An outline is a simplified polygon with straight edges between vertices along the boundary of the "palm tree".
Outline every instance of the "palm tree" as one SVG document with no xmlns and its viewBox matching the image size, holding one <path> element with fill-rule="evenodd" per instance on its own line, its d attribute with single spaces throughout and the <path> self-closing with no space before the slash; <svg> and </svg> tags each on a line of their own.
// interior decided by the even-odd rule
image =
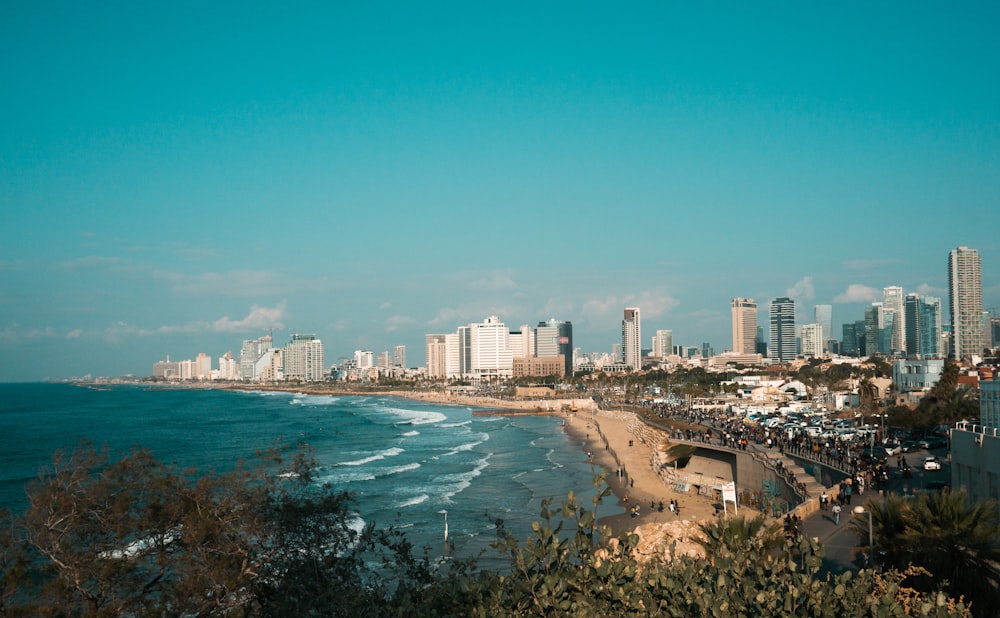
<svg viewBox="0 0 1000 618">
<path fill-rule="evenodd" d="M 871 416 L 874 412 L 878 395 L 878 387 L 868 376 L 860 381 L 858 388 L 861 409 L 863 416 Z"/>
<path fill-rule="evenodd" d="M 912 562 L 926 568 L 931 574 L 923 583 L 928 589 L 947 582 L 945 589 L 954 596 L 963 595 L 973 602 L 974 614 L 990 615 L 1000 604 L 1000 510 L 996 501 L 972 502 L 964 491 L 958 492 L 941 491 L 924 494 L 906 512 L 906 530 L 900 539 L 902 548 Z"/>
<path fill-rule="evenodd" d="M 880 557 L 879 561 L 884 568 L 906 569 L 909 559 L 904 553 L 903 535 L 907 528 L 907 505 L 901 496 L 889 493 L 883 500 L 870 502 L 866 508 L 871 512 L 872 535 L 869 535 L 869 521 L 867 515 L 855 514 L 849 524 L 849 529 L 859 536 L 859 544 L 856 551 L 870 554 L 877 552 Z M 868 544 L 870 536 L 874 542 L 874 552 Z"/>
<path fill-rule="evenodd" d="M 758 539 L 762 542 L 764 549 L 771 553 L 783 547 L 784 543 L 783 530 L 777 523 L 768 523 L 762 514 L 749 519 L 744 516 L 720 518 L 710 522 L 700 524 L 700 528 L 703 534 L 703 538 L 697 539 L 696 543 L 702 547 L 709 561 L 714 561 L 715 556 L 724 550 L 733 551 L 744 549 L 753 540 Z"/>
</svg>

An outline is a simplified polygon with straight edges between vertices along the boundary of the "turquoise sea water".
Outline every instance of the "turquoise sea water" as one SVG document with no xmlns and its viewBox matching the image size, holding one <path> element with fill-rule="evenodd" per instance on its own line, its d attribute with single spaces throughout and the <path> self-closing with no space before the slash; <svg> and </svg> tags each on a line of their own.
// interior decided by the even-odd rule
<svg viewBox="0 0 1000 618">
<path fill-rule="evenodd" d="M 580 446 L 560 429 L 561 420 L 549 417 L 473 417 L 471 409 L 386 397 L 345 397 L 250 391 L 195 390 L 129 386 L 100 389 L 63 384 L 0 384 L 0 506 L 19 513 L 26 505 L 25 484 L 36 477 L 39 469 L 49 465 L 56 450 L 72 451 L 83 439 L 123 454 L 136 445 L 147 447 L 162 461 L 201 470 L 228 470 L 240 459 L 253 459 L 255 451 L 282 443 L 290 446 L 303 441 L 311 446 L 319 464 L 321 480 L 354 493 L 359 520 L 400 527 L 417 547 L 428 545 L 434 554 L 443 550 L 444 511 L 456 555 L 471 555 L 487 548 L 494 538 L 495 520 L 499 518 L 521 539 L 530 535 L 530 523 L 538 518 L 542 498 L 564 499 L 571 489 L 589 505 L 594 492 L 591 482 L 597 471 L 589 464 Z"/>
</svg>

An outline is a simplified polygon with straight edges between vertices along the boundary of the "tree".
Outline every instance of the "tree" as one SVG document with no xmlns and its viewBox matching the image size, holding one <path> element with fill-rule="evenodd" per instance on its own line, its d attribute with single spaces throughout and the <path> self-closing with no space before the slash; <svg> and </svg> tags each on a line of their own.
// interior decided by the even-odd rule
<svg viewBox="0 0 1000 618">
<path fill-rule="evenodd" d="M 876 564 L 870 567 L 879 567 L 905 569 L 909 563 L 905 553 L 903 537 L 907 527 L 906 504 L 901 496 L 894 494 L 887 494 L 883 500 L 870 502 L 867 507 L 871 514 L 871 524 L 873 528 L 869 536 L 869 521 L 867 515 L 855 514 L 848 527 L 857 534 L 860 542 L 858 550 L 867 554 L 876 553 L 879 557 Z M 870 535 L 874 542 L 874 549 L 868 545 Z"/>
<path fill-rule="evenodd" d="M 1000 604 L 1000 514 L 996 502 L 972 503 L 965 492 L 938 491 L 922 494 L 914 502 L 892 495 L 868 505 L 872 516 L 875 546 L 886 568 L 903 569 L 915 565 L 923 569 L 922 574 L 915 574 L 911 579 L 913 587 L 924 592 L 932 592 L 942 587 L 950 596 L 962 596 L 971 601 L 974 615 L 987 616 Z M 868 528 L 867 517 L 855 516 L 850 525 L 863 544 L 862 550 L 867 552 Z"/>
<path fill-rule="evenodd" d="M 906 529 L 902 536 L 906 556 L 914 563 L 924 567 L 934 576 L 922 578 L 923 590 L 946 581 L 945 590 L 954 595 L 963 595 L 973 602 L 973 610 L 979 615 L 990 615 L 1000 604 L 1000 512 L 995 501 L 985 502 L 972 502 L 966 492 L 937 491 L 924 494 L 907 510 Z"/>
<path fill-rule="evenodd" d="M 401 578 L 416 589 L 431 579 L 438 580 L 428 560 L 414 557 L 404 538 L 394 531 L 354 530 L 350 495 L 314 482 L 315 464 L 305 450 L 287 460 L 279 449 L 262 454 L 261 463 L 252 469 L 240 465 L 230 473 L 219 475 L 176 470 L 159 462 L 141 448 L 116 461 L 85 444 L 68 458 L 57 453 L 52 467 L 29 492 L 29 506 L 23 517 L 24 548 L 34 553 L 33 570 L 17 580 L 34 588 L 18 594 L 20 604 L 38 611 L 87 615 L 229 614 L 235 612 L 251 615 L 364 615 L 389 595 L 389 583 Z M 15 571 L 4 566 L 5 586 Z"/>
<path fill-rule="evenodd" d="M 257 616 L 645 616 L 840 616 L 969 615 L 965 606 L 941 593 L 921 595 L 902 588 L 907 575 L 894 571 L 880 576 L 870 571 L 819 578 L 822 548 L 807 538 L 775 547 L 762 520 L 734 524 L 731 542 L 719 543 L 711 561 L 681 556 L 665 563 L 641 563 L 632 550 L 638 538 L 633 535 L 614 536 L 597 521 L 596 508 L 609 493 L 603 475 L 594 478 L 599 491 L 592 510 L 582 507 L 572 494 L 558 509 L 547 499 L 530 537 L 521 542 L 499 524 L 495 548 L 510 557 L 510 568 L 498 572 L 477 570 L 474 561 L 450 561 L 443 566 L 415 553 L 398 530 L 353 529 L 351 496 L 315 482 L 315 464 L 306 450 L 289 461 L 280 450 L 269 452 L 258 466 L 220 475 L 175 470 L 140 449 L 115 462 L 87 446 L 67 458 L 60 456 L 29 492 L 29 509 L 0 540 L 4 614 L 98 616 L 142 615 Z"/>
<path fill-rule="evenodd" d="M 859 393 L 860 407 L 863 415 L 868 416 L 872 415 L 877 407 L 878 393 L 878 387 L 871 379 L 866 377 L 861 380 L 858 387 Z"/>
<path fill-rule="evenodd" d="M 708 560 L 713 560 L 723 547 L 733 551 L 738 550 L 759 539 L 763 548 L 768 549 L 767 556 L 784 546 L 783 528 L 774 522 L 769 524 L 762 514 L 749 519 L 744 516 L 722 518 L 698 525 L 703 533 L 703 538 L 696 539 L 697 544 L 702 547 Z"/>
</svg>

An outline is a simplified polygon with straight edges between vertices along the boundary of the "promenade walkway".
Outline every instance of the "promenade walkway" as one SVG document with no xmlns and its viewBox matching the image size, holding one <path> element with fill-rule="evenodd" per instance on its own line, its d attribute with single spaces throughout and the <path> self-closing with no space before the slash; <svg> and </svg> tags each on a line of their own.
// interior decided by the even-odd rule
<svg viewBox="0 0 1000 618">
<path fill-rule="evenodd" d="M 746 451 L 752 454 L 756 460 L 773 469 L 777 468 L 791 474 L 799 486 L 799 497 L 803 502 L 792 511 L 801 517 L 803 534 L 818 541 L 824 547 L 824 564 L 820 575 L 840 573 L 858 568 L 855 548 L 858 543 L 857 534 L 850 530 L 849 523 L 853 517 L 852 509 L 859 505 L 867 506 L 868 502 L 879 497 L 877 492 L 869 491 L 862 495 L 854 495 L 851 505 L 844 505 L 839 524 L 835 523 L 832 511 L 819 509 L 819 496 L 825 491 L 832 495 L 836 493 L 835 488 L 825 486 L 803 468 L 796 460 L 804 461 L 836 472 L 844 476 L 850 475 L 851 471 L 840 467 L 837 460 L 804 450 L 786 454 L 779 449 L 752 441 L 747 444 Z M 708 436 L 693 436 L 689 440 L 683 432 L 672 431 L 655 423 L 649 423 L 652 427 L 672 434 L 671 441 L 720 450 L 742 450 L 726 444 L 723 430 L 715 426 L 702 424 Z"/>
</svg>

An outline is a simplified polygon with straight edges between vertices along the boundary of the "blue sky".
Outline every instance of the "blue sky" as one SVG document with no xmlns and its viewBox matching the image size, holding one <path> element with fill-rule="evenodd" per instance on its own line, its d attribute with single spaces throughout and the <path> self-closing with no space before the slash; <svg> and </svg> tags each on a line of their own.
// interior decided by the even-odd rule
<svg viewBox="0 0 1000 618">
<path fill-rule="evenodd" d="M 980 250 L 986 308 L 1000 302 L 1000 3 L 637 3 L 621 6 L 604 3 L 234 3 L 0 3 L 0 206 L 5 235 L 0 257 L 0 381 L 149 372 L 157 359 L 238 353 L 241 341 L 273 330 L 279 344 L 298 331 L 318 334 L 332 363 L 360 348 L 379 352 L 405 343 L 411 366 L 424 362 L 424 336 L 497 314 L 511 327 L 553 318 L 573 321 L 575 343 L 586 351 L 611 351 L 625 306 L 641 307 L 645 345 L 656 329 L 673 329 L 676 344 L 731 346 L 729 301 L 738 295 L 766 302 L 790 294 L 801 303 L 799 323 L 811 322 L 813 304 L 832 304 L 835 334 L 889 285 L 947 298 L 947 252 L 960 244 Z"/>
</svg>

